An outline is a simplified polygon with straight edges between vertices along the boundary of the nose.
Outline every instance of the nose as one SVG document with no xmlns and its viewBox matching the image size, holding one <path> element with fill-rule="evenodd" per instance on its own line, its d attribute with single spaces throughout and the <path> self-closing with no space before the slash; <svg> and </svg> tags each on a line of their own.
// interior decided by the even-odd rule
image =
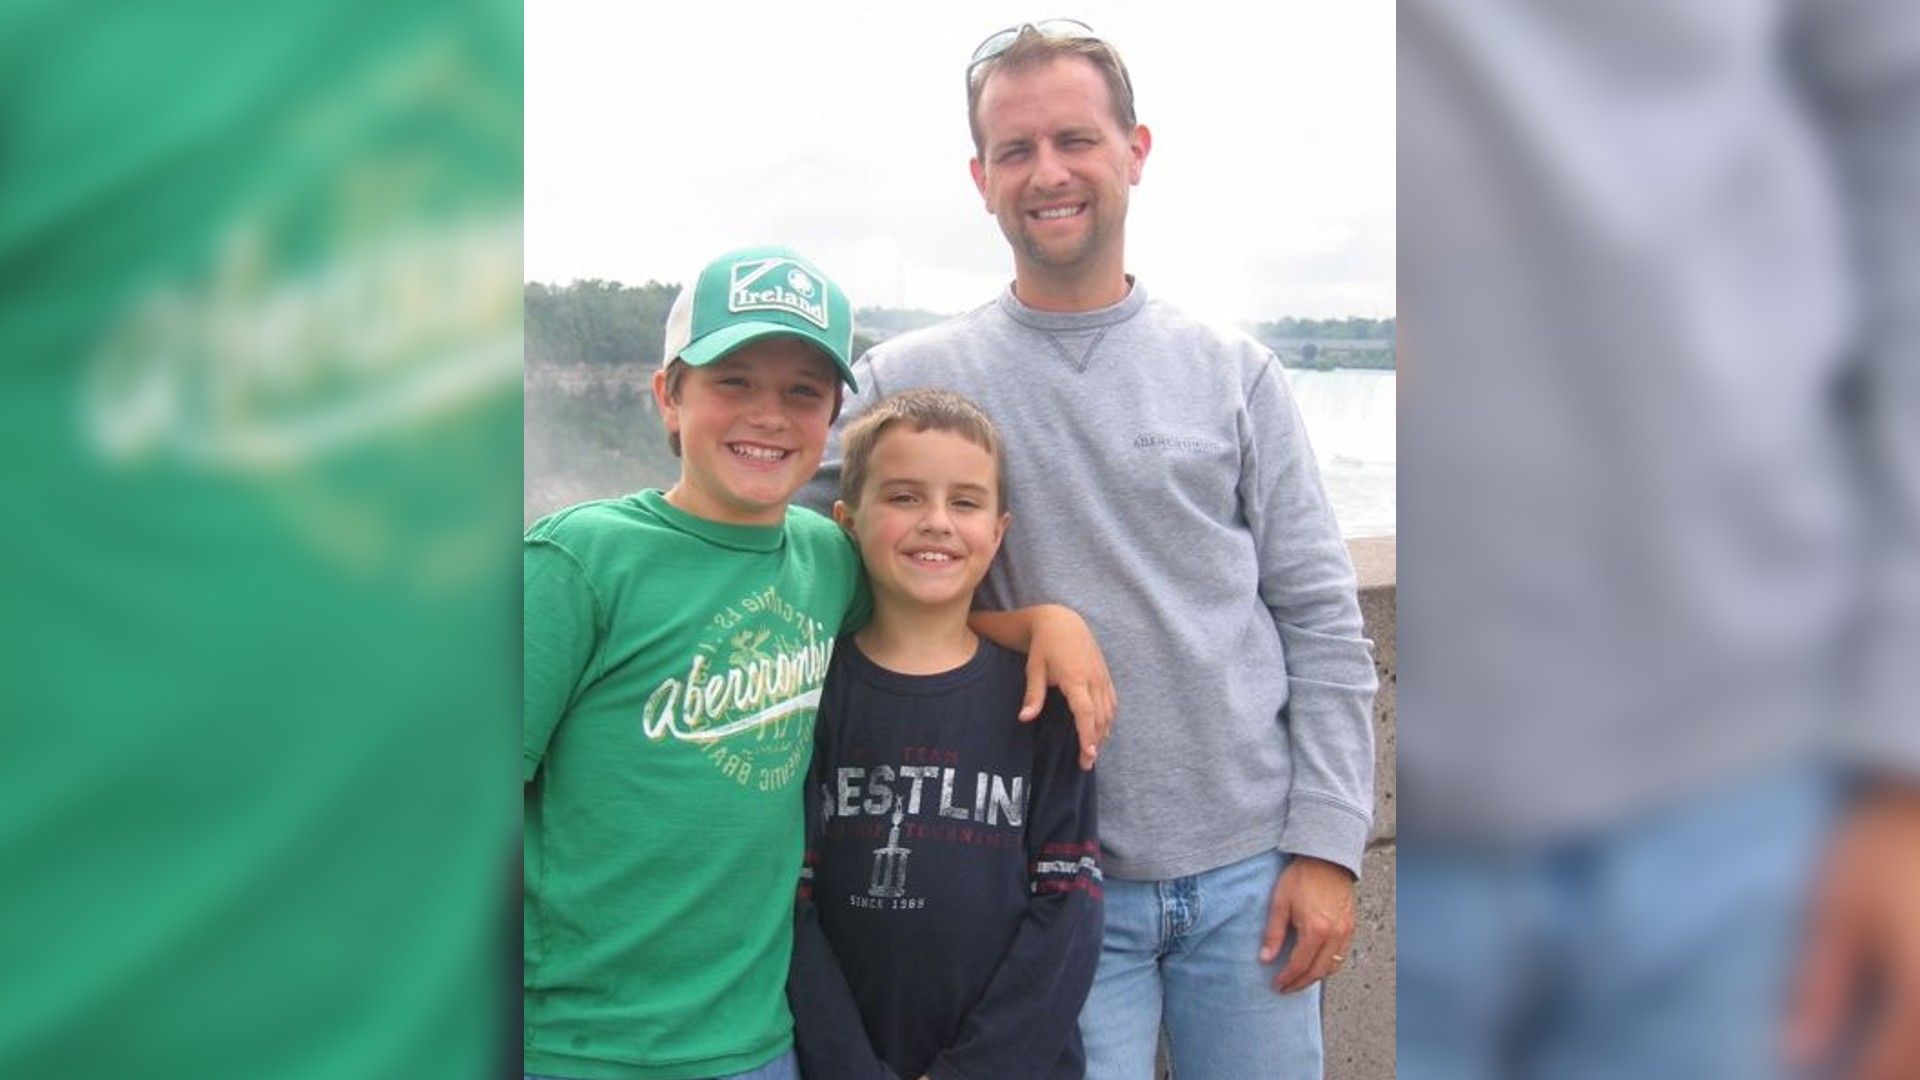
<svg viewBox="0 0 1920 1080">
<path fill-rule="evenodd" d="M 1033 182 L 1036 186 L 1047 189 L 1062 187 L 1070 181 L 1071 175 L 1066 167 L 1064 157 L 1048 142 L 1042 142 L 1035 151 Z"/>
<path fill-rule="evenodd" d="M 936 500 L 929 503 L 917 526 L 922 533 L 938 535 L 949 534 L 952 530 L 951 519 L 943 502 Z"/>
<path fill-rule="evenodd" d="M 753 426 L 764 428 L 778 428 L 784 426 L 786 419 L 786 413 L 777 392 L 761 392 L 753 395 L 746 403 L 744 413 L 746 421 Z"/>
</svg>

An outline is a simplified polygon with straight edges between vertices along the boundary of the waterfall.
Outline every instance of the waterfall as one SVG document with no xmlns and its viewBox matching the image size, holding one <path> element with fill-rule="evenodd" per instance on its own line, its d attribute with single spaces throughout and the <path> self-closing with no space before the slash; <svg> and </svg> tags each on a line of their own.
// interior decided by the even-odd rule
<svg viewBox="0 0 1920 1080">
<path fill-rule="evenodd" d="M 1396 410 L 1397 372 L 1385 370 L 1335 369 L 1288 371 L 1293 394 L 1303 415 L 1328 494 L 1343 534 L 1350 537 L 1393 534 L 1396 530 L 1395 487 L 1397 468 Z"/>
</svg>

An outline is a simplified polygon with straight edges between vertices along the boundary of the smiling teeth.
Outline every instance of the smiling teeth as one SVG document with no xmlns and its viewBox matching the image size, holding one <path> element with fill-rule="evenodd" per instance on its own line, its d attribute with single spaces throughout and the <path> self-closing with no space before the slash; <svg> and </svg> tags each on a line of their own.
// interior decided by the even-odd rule
<svg viewBox="0 0 1920 1080">
<path fill-rule="evenodd" d="M 1054 219 L 1063 218 L 1075 215 L 1081 210 L 1078 206 L 1038 210 L 1035 215 L 1042 219 Z"/>
<path fill-rule="evenodd" d="M 742 445 L 735 444 L 731 448 L 732 452 L 740 456 L 755 460 L 770 461 L 780 460 L 786 456 L 786 451 L 771 448 Z"/>
<path fill-rule="evenodd" d="M 920 552 L 912 556 L 916 561 L 945 563 L 953 561 L 954 556 L 938 552 Z"/>
</svg>

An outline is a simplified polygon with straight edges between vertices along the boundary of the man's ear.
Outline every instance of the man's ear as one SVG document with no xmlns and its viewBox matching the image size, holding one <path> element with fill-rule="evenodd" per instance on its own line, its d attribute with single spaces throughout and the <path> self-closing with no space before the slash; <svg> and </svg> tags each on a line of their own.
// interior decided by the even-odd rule
<svg viewBox="0 0 1920 1080">
<path fill-rule="evenodd" d="M 1151 149 L 1151 132 L 1145 124 L 1136 124 L 1129 140 L 1129 147 L 1131 158 L 1129 174 L 1129 184 L 1136 185 L 1140 182 L 1145 161 Z"/>
<path fill-rule="evenodd" d="M 654 372 L 651 381 L 651 389 L 658 409 L 669 434 L 678 434 L 678 407 L 676 402 L 672 400 L 667 389 L 667 371 L 663 368 Z"/>
<path fill-rule="evenodd" d="M 985 203 L 987 197 L 986 192 L 986 185 L 985 168 L 980 158 L 976 157 L 970 159 L 969 168 L 977 190 Z M 993 209 L 990 203 L 986 203 L 986 208 L 989 213 L 993 213 Z"/>
<path fill-rule="evenodd" d="M 843 500 L 836 500 L 832 507 L 832 516 L 835 522 L 851 537 L 856 537 L 851 513 L 846 504 Z"/>
</svg>

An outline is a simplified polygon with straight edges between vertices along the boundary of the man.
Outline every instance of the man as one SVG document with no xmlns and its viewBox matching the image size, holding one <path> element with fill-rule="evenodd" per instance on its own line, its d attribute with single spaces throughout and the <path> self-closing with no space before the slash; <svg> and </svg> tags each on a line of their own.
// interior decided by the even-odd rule
<svg viewBox="0 0 1920 1080">
<path fill-rule="evenodd" d="M 1575 5 L 1429 0 L 1399 7 L 1401 303 L 1417 385 L 1402 411 L 1400 626 L 1410 648 L 1399 709 L 1398 1070 L 1403 1079 L 1916 1077 L 1920 1068 L 1920 729 L 1913 722 L 1920 621 L 1920 203 L 1920 9 L 1909 0 Z"/>
<path fill-rule="evenodd" d="M 1099 810 L 1107 905 L 1103 955 L 1081 1022 L 1090 1078 L 1148 1078 L 1163 1022 L 1175 1071 L 1185 1080 L 1320 1076 L 1319 983 L 1343 962 L 1354 925 L 1354 886 L 1371 818 L 1373 668 L 1358 609 L 1353 574 L 1279 363 L 1248 337 L 1203 326 L 1150 297 L 1124 267 L 1124 233 L 1129 189 L 1141 179 L 1152 137 L 1134 118 L 1131 82 L 1117 52 L 1081 23 L 1061 20 L 1006 29 L 982 43 L 968 71 L 973 180 L 1014 254 L 1014 284 L 995 301 L 950 323 L 889 341 L 867 353 L 844 423 L 883 395 L 918 385 L 948 386 L 977 400 L 1005 432 L 1009 511 L 1019 518 L 978 598 L 995 609 L 1056 597 L 1083 612 L 1105 649 L 1128 714 L 1102 752 Z M 828 505 L 841 458 L 835 441 L 805 501 Z"/>
</svg>

